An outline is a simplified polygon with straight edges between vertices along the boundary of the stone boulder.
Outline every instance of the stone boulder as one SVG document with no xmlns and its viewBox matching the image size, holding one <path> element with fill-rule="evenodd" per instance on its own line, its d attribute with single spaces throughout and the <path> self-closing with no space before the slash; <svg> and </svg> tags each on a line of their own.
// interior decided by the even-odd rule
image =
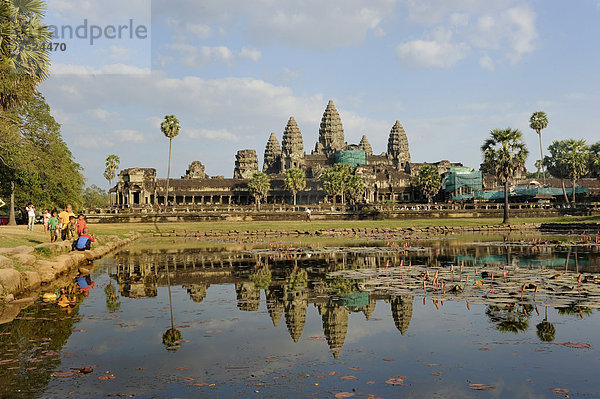
<svg viewBox="0 0 600 399">
<path fill-rule="evenodd" d="M 0 283 L 8 292 L 13 293 L 17 292 L 22 285 L 21 274 L 17 270 L 10 268 L 0 269 Z"/>
<path fill-rule="evenodd" d="M 38 259 L 34 256 L 36 255 L 21 253 L 12 256 L 12 258 L 24 266 L 29 266 L 33 265 L 36 261 Z"/>
<path fill-rule="evenodd" d="M 0 255 L 0 269 L 9 268 L 13 268 L 13 261 L 5 256 Z"/>
<path fill-rule="evenodd" d="M 30 271 L 25 271 L 21 273 L 22 277 L 23 287 L 27 290 L 34 290 L 40 287 L 41 283 L 41 279 L 40 275 L 36 272 Z"/>
</svg>

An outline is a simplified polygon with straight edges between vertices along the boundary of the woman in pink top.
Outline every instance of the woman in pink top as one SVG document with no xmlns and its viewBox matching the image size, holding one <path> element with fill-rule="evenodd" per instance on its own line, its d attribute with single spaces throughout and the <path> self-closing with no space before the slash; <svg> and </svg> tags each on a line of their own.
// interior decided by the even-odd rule
<svg viewBox="0 0 600 399">
<path fill-rule="evenodd" d="M 87 226 L 84 215 L 83 214 L 79 214 L 78 217 L 78 219 L 76 223 L 76 228 L 78 235 L 79 236 L 83 235 L 84 230 Z"/>
</svg>

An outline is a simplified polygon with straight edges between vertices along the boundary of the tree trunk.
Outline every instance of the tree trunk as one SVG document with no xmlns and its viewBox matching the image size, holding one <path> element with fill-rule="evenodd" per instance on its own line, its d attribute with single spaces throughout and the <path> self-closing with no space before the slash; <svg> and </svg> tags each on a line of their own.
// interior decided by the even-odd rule
<svg viewBox="0 0 600 399">
<path fill-rule="evenodd" d="M 333 196 L 333 204 L 335 207 L 336 203 L 336 199 L 337 193 L 334 193 Z"/>
<path fill-rule="evenodd" d="M 569 204 L 569 199 L 566 193 L 566 191 L 564 179 L 561 179 L 562 188 L 564 197 L 566 204 Z"/>
<path fill-rule="evenodd" d="M 166 185 L 165 204 L 165 206 L 168 206 L 169 186 L 170 170 L 171 152 L 172 138 L 170 138 L 169 144 L 169 148 L 168 167 L 168 171 Z"/>
<path fill-rule="evenodd" d="M 539 140 L 540 150 L 540 156 L 541 167 L 543 175 L 544 181 L 546 177 L 543 163 L 543 149 L 542 144 L 541 131 L 538 131 Z"/>
<path fill-rule="evenodd" d="M 503 224 L 509 224 L 509 214 L 508 209 L 509 211 L 508 191 L 508 179 L 504 184 L 504 209 Z"/>
<path fill-rule="evenodd" d="M 107 200 L 109 207 L 113 204 L 111 204 L 111 199 L 110 190 L 112 187 L 112 180 L 113 179 L 109 180 L 109 188 L 107 194 Z"/>
<path fill-rule="evenodd" d="M 260 197 L 255 197 L 257 205 L 257 211 L 260 211 L 260 204 L 261 200 Z"/>
<path fill-rule="evenodd" d="M 572 194 L 572 203 L 573 207 L 576 207 L 576 182 L 575 178 L 572 182 L 573 191 Z"/>
<path fill-rule="evenodd" d="M 294 189 L 293 194 L 293 202 L 294 208 L 297 204 L 296 199 L 296 195 L 297 193 Z"/>
<path fill-rule="evenodd" d="M 11 181 L 11 188 L 10 203 L 9 216 L 9 220 L 8 225 L 16 226 L 15 205 L 15 198 L 14 194 L 15 190 L 15 185 L 14 181 Z"/>
</svg>

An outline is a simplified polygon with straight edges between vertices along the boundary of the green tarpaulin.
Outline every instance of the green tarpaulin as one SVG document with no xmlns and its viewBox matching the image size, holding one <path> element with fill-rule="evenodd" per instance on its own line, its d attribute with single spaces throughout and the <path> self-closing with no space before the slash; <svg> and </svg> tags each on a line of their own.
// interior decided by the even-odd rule
<svg viewBox="0 0 600 399">
<path fill-rule="evenodd" d="M 471 168 L 461 167 L 453 167 L 445 177 L 445 192 L 451 193 L 457 190 L 461 187 L 467 186 L 473 191 L 482 189 L 482 175 L 481 171 L 475 171 Z"/>
<path fill-rule="evenodd" d="M 347 150 L 336 153 L 335 158 L 336 163 L 348 164 L 353 167 L 360 165 L 366 165 L 366 155 L 365 151 L 357 150 Z"/>
<path fill-rule="evenodd" d="M 519 189 L 515 189 L 509 193 L 509 197 L 516 197 L 520 196 L 533 198 L 539 195 L 550 195 L 554 197 L 563 196 L 563 192 L 562 188 L 550 187 L 539 187 L 541 188 Z M 457 195 L 452 197 L 451 199 L 456 201 L 475 198 L 480 199 L 489 200 L 504 199 L 504 191 L 474 191 L 474 194 Z M 576 194 L 584 194 L 589 192 L 588 187 L 576 187 Z M 567 188 L 565 193 L 569 196 L 572 196 L 572 188 Z"/>
</svg>

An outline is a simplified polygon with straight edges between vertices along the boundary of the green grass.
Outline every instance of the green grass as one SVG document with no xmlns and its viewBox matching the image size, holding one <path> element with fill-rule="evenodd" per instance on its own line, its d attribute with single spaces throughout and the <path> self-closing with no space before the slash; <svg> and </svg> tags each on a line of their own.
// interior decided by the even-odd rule
<svg viewBox="0 0 600 399">
<path fill-rule="evenodd" d="M 123 239 L 128 232 L 170 232 L 174 230 L 198 231 L 202 232 L 211 231 L 227 231 L 231 230 L 246 231 L 259 231 L 266 230 L 283 231 L 298 230 L 313 231 L 321 229 L 342 228 L 396 228 L 436 226 L 468 226 L 497 225 L 501 223 L 501 218 L 449 218 L 445 219 L 379 220 L 315 220 L 311 222 L 299 221 L 246 221 L 186 222 L 101 224 L 93 224 L 89 226 L 91 232 L 100 236 L 105 235 L 116 235 Z M 22 245 L 32 246 L 50 241 L 49 233 L 44 233 L 41 225 L 36 225 L 33 232 L 26 231 L 26 226 L 0 226 L 0 247 L 14 247 Z M 590 217 L 557 217 L 535 218 L 512 218 L 513 224 L 532 223 L 596 222 L 600 222 L 600 216 L 592 216 Z"/>
</svg>

